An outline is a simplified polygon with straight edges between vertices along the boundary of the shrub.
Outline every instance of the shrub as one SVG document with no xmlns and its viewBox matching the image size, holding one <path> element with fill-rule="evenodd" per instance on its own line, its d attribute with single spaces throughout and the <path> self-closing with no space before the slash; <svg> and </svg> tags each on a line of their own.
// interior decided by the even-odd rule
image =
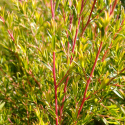
<svg viewBox="0 0 125 125">
<path fill-rule="evenodd" d="M 0 124 L 35 125 L 53 124 L 70 125 L 82 125 L 86 124 L 90 125 L 99 124 L 114 124 L 121 125 L 125 123 L 125 107 L 124 103 L 125 99 L 125 33 L 125 11 L 120 1 L 116 0 L 58 0 L 54 1 L 50 0 L 12 0 L 8 1 L 4 1 L 3 7 L 1 0 L 0 15 L 0 96 L 1 100 L 0 111 L 1 117 Z"/>
</svg>

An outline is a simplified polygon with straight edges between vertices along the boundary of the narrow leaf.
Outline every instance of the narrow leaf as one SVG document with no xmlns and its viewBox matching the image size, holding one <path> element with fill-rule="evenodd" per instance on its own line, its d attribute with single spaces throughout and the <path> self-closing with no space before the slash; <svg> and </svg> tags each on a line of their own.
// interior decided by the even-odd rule
<svg viewBox="0 0 125 125">
<path fill-rule="evenodd" d="M 4 107 L 5 103 L 4 101 L 1 105 L 0 103 L 0 110 Z"/>
</svg>

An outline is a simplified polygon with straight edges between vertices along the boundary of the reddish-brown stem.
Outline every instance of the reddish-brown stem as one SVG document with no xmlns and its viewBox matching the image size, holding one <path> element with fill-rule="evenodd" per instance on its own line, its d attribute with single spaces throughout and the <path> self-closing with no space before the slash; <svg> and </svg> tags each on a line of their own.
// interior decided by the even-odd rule
<svg viewBox="0 0 125 125">
<path fill-rule="evenodd" d="M 84 2 L 84 0 L 82 0 L 82 3 L 79 17 L 78 22 L 78 26 L 77 26 L 74 40 L 73 44 L 72 53 L 74 53 L 75 46 L 78 33 L 81 20 L 81 14 L 83 10 L 83 6 L 84 7 L 87 0 Z M 73 57 L 71 56 L 70 64 L 72 61 Z M 88 16 L 91 17 L 91 15 Z M 90 14 L 92 13 L 91 11 Z M 95 1 L 97 0 L 93 0 Z M 90 20 L 90 19 L 89 18 L 89 20 Z M 87 27 L 87 26 L 86 25 L 86 27 Z"/>
<path fill-rule="evenodd" d="M 86 82 L 87 80 L 87 78 L 86 73 L 84 68 L 83 67 L 83 72 L 85 76 Z"/>
<path fill-rule="evenodd" d="M 5 22 L 5 21 L 0 15 L 0 19 L 1 19 L 4 24 Z"/>
<path fill-rule="evenodd" d="M 29 72 L 27 70 L 27 72 L 34 80 L 39 87 L 40 90 L 40 84 L 36 79 L 33 74 L 31 68 Z M 29 85 L 31 85 L 30 83 Z"/>
<path fill-rule="evenodd" d="M 10 36 L 14 43 L 14 40 L 15 42 L 13 35 L 10 31 L 9 29 L 8 32 Z M 3 19 L 0 15 L 0 18 L 2 21 L 4 25 L 5 23 L 4 17 Z"/>
<path fill-rule="evenodd" d="M 50 64 L 48 62 L 48 65 L 52 71 L 53 71 L 53 70 Z"/>
<path fill-rule="evenodd" d="M 107 54 L 112 45 L 112 42 L 109 47 L 105 52 L 102 58 L 102 63 L 106 57 Z M 116 38 L 118 32 L 119 33 L 121 31 L 123 23 L 124 23 L 125 19 L 124 18 L 121 24 L 121 26 L 116 34 L 114 35 L 113 40 Z"/>
<path fill-rule="evenodd" d="M 74 16 L 70 17 L 70 29 L 69 29 L 71 32 L 71 26 L 73 17 Z M 68 52 L 67 56 L 67 60 L 68 60 L 69 54 L 69 40 L 68 43 L 68 47 L 67 54 Z M 68 71 L 66 74 L 61 80 L 57 86 L 58 86 L 67 75 Z M 64 8 L 63 10 L 64 16 L 63 14 L 64 21 L 65 23 L 65 17 Z M 66 83 L 64 89 L 64 94 L 66 91 L 65 92 L 66 87 Z M 68 39 L 68 32 L 66 30 L 67 36 Z"/>
<path fill-rule="evenodd" d="M 56 125 L 58 125 L 58 110 L 57 97 L 57 91 L 56 78 L 55 65 L 55 51 L 53 51 L 53 76 L 54 80 L 55 94 L 55 112 L 56 116 L 55 121 L 56 119 Z M 55 12 L 54 11 L 55 7 L 55 3 L 54 5 L 53 0 L 50 0 L 51 7 L 52 17 L 53 21 L 54 20 Z"/>
<path fill-rule="evenodd" d="M 64 89 L 64 94 L 65 94 L 67 90 L 67 86 L 69 78 L 70 77 L 67 77 Z M 60 124 L 61 122 L 62 113 L 64 105 L 65 104 L 62 104 L 61 108 L 60 109 Z M 66 95 L 65 95 L 62 102 L 63 103 L 64 103 L 65 99 L 66 99 Z"/>
<path fill-rule="evenodd" d="M 57 88 L 66 77 L 68 75 L 69 69 L 66 74 L 64 76 L 60 81 L 57 86 Z"/>
<path fill-rule="evenodd" d="M 111 81 L 113 81 L 118 75 L 119 77 L 119 74 L 121 74 L 124 70 L 125 72 L 125 68 L 123 69 L 119 72 L 120 73 L 115 76 L 116 77 L 112 77 L 108 82 L 107 85 L 109 85 Z"/>
<path fill-rule="evenodd" d="M 74 53 L 75 46 L 77 37 L 80 24 L 81 18 L 81 16 L 79 17 L 78 26 L 76 30 L 75 38 L 73 44 L 72 54 L 73 53 Z"/>
<path fill-rule="evenodd" d="M 79 36 L 82 36 L 87 27 L 91 20 L 90 19 L 95 5 L 96 1 L 97 0 L 94 0 L 90 14 L 87 22 L 83 30 L 82 31 L 81 35 Z"/>
<path fill-rule="evenodd" d="M 73 18 L 73 14 L 70 18 L 70 26 L 69 30 L 71 31 L 72 22 Z M 68 44 L 67 57 L 67 62 L 69 58 L 69 42 L 68 40 Z M 68 37 L 68 30 L 67 32 L 67 39 Z"/>
<path fill-rule="evenodd" d="M 81 20 L 81 14 L 83 10 L 83 8 L 87 0 L 84 2 L 84 0 L 82 0 L 82 2 L 80 14 L 78 21 L 78 26 L 76 30 L 75 36 L 73 44 L 72 53 L 74 53 L 74 52 L 76 41 L 78 34 L 80 24 Z M 88 24 L 90 22 L 90 18 L 96 2 L 96 0 L 94 0 L 94 1 L 91 12 L 90 13 L 88 21 L 89 20 Z M 66 89 L 69 77 L 68 79 L 68 76 L 65 84 L 64 93 L 66 92 Z M 61 118 L 63 106 L 61 108 L 60 120 L 61 122 Z M 70 63 L 71 65 L 73 57 L 71 56 Z M 65 96 L 63 99 L 64 102 L 65 98 Z M 86 26 L 87 28 L 88 23 Z M 65 19 L 65 18 L 64 17 L 64 19 Z"/>
<path fill-rule="evenodd" d="M 118 74 L 114 77 L 111 78 L 107 84 L 108 85 L 110 85 L 110 82 L 116 78 L 116 77 L 124 71 L 125 71 L 125 68 L 123 69 L 119 72 L 119 74 Z M 95 92 L 86 98 L 84 99 L 87 100 L 91 97 L 91 95 L 94 95 L 99 92 L 103 90 L 102 88 L 101 90 L 99 90 L 95 91 Z M 121 87 L 125 85 L 112 84 L 112 86 L 116 86 Z"/>
<path fill-rule="evenodd" d="M 63 9 L 63 13 L 64 23 L 65 21 L 65 16 L 64 7 Z"/>
<path fill-rule="evenodd" d="M 111 4 L 110 6 L 110 17 L 112 15 L 116 6 L 117 2 L 117 0 L 115 0 L 113 7 L 113 9 Z M 112 42 L 109 47 L 105 52 L 103 56 L 102 61 L 103 62 L 106 56 L 106 55 L 111 47 L 112 46 Z M 115 39 L 116 35 L 117 36 L 116 33 L 113 39 Z M 118 33 L 121 29 L 121 27 L 120 27 Z M 124 20 L 123 21 L 124 23 Z M 107 26 L 107 28 L 108 28 L 108 27 Z"/>
<path fill-rule="evenodd" d="M 7 74 L 3 71 L 2 67 L 0 67 L 0 71 L 5 75 Z"/>
<path fill-rule="evenodd" d="M 54 9 L 53 0 L 50 0 L 51 8 L 52 18 L 54 21 Z"/>
<path fill-rule="evenodd" d="M 66 93 L 66 92 L 67 88 L 66 90 L 69 78 L 68 76 L 67 78 L 64 89 L 64 93 Z M 63 99 L 63 102 L 65 101 L 66 95 L 65 95 Z M 63 103 L 63 106 L 62 107 L 65 105 Z"/>
<path fill-rule="evenodd" d="M 125 19 L 123 19 L 121 23 L 121 25 L 118 31 L 114 36 L 113 41 L 116 37 L 118 32 L 119 33 L 121 31 L 123 23 L 124 23 Z"/>
<path fill-rule="evenodd" d="M 60 108 L 60 117 L 59 120 L 61 124 L 62 113 L 64 105 L 64 103 Z M 64 94 L 66 94 L 68 81 L 69 79 L 69 77 L 67 77 L 66 82 L 64 88 Z M 68 44 L 67 55 L 67 62 L 69 58 L 69 42 L 68 40 Z M 71 26 L 73 18 L 73 14 L 70 18 L 70 26 L 69 30 L 71 31 Z M 68 70 L 64 77 L 63 77 L 57 86 L 60 84 L 67 75 L 69 71 L 70 70 Z M 66 97 L 66 95 L 65 95 L 62 101 L 62 103 L 65 101 Z M 64 23 L 65 21 L 65 12 L 63 18 L 64 16 Z M 67 35 L 67 39 L 68 37 L 68 31 L 66 31 Z"/>
<path fill-rule="evenodd" d="M 78 26 L 76 30 L 75 38 L 73 44 L 72 53 L 74 53 L 75 46 L 78 33 L 80 22 L 81 20 L 81 16 L 79 17 Z M 71 56 L 70 64 L 72 61 L 73 57 Z"/>
<path fill-rule="evenodd" d="M 87 0 L 86 1 L 82 0 L 82 4 L 80 14 L 81 15 L 84 7 L 87 1 Z"/>
<path fill-rule="evenodd" d="M 89 85 L 94 71 L 95 67 L 97 63 L 98 58 L 101 51 L 102 46 L 103 42 L 101 42 L 100 45 L 96 58 L 91 72 L 90 75 L 90 76 L 87 82 L 84 94 L 83 99 L 78 112 L 77 118 L 78 118 L 83 106 L 86 99 L 86 96 Z"/>
<path fill-rule="evenodd" d="M 110 15 L 112 15 L 112 13 L 113 13 L 115 8 L 117 4 L 117 1 L 119 0 L 115 0 L 112 10 L 110 11 Z"/>
<path fill-rule="evenodd" d="M 82 15 L 82 30 L 84 27 L 84 23 L 83 25 L 84 17 Z"/>
<path fill-rule="evenodd" d="M 90 21 L 91 21 L 97 17 L 97 19 L 99 15 L 103 12 L 106 7 L 106 6 L 98 13 L 100 14 L 98 14 L 91 19 Z"/>
<path fill-rule="evenodd" d="M 13 123 L 9 117 L 8 120 L 12 125 Z"/>
<path fill-rule="evenodd" d="M 108 115 L 106 115 L 96 114 L 101 117 L 106 118 L 117 120 L 123 120 L 121 119 L 116 119 L 115 117 L 111 117 Z"/>
<path fill-rule="evenodd" d="M 106 56 L 106 55 L 111 47 L 112 46 L 112 42 L 109 47 L 105 52 L 102 58 L 102 62 L 103 62 Z"/>
<path fill-rule="evenodd" d="M 70 28 L 69 28 L 71 32 L 71 28 L 73 19 L 73 15 L 71 16 L 70 14 Z"/>
<path fill-rule="evenodd" d="M 27 82 L 30 86 L 32 89 L 32 86 L 28 78 L 27 77 Z"/>
<path fill-rule="evenodd" d="M 61 41 L 61 44 L 64 50 L 64 53 L 67 55 L 65 48 L 65 47 Z"/>
<path fill-rule="evenodd" d="M 58 125 L 58 113 L 57 100 L 57 90 L 56 79 L 55 66 L 55 52 L 53 52 L 53 76 L 54 80 L 55 94 L 55 107 L 56 121 L 56 125 Z"/>
<path fill-rule="evenodd" d="M 91 95 L 95 95 L 98 91 L 99 92 L 98 90 L 96 91 Z M 87 100 L 92 96 L 87 96 L 89 97 L 85 98 L 85 100 Z"/>
<path fill-rule="evenodd" d="M 67 59 L 68 61 L 69 53 L 69 42 L 68 40 L 68 44 L 67 55 Z M 70 16 L 70 29 L 69 29 L 71 32 L 71 27 L 73 16 L 73 14 L 71 18 Z M 63 15 L 64 21 L 65 23 L 65 17 L 64 8 L 63 10 Z M 65 53 L 66 54 L 65 48 L 63 44 L 61 43 Z M 68 31 L 66 31 L 67 37 L 68 39 Z"/>
<path fill-rule="evenodd" d="M 10 31 L 9 29 L 8 32 L 12 40 L 15 41 L 13 35 Z"/>
<path fill-rule="evenodd" d="M 112 5 L 110 3 L 110 15 L 112 10 Z"/>
</svg>

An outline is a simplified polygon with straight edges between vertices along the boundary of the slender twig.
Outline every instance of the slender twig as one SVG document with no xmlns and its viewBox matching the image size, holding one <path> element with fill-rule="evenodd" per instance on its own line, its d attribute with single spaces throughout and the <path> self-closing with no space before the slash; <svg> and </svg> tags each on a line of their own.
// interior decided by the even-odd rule
<svg viewBox="0 0 125 125">
<path fill-rule="evenodd" d="M 13 36 L 13 32 L 12 34 L 9 29 L 7 30 L 10 36 L 14 43 L 15 43 L 15 40 Z M 3 19 L 0 15 L 0 18 L 2 21 L 4 25 L 5 23 L 4 17 Z"/>
<path fill-rule="evenodd" d="M 105 118 L 105 117 L 111 119 L 117 120 L 121 120 L 123 119 L 118 119 L 114 117 L 110 117 L 109 115 L 105 115 L 97 114 L 99 116 Z"/>
<path fill-rule="evenodd" d="M 54 21 L 54 17 L 55 13 L 54 15 L 54 9 L 53 0 L 50 0 L 51 8 L 52 18 Z"/>
<path fill-rule="evenodd" d="M 105 52 L 102 58 L 102 62 L 103 62 L 106 56 L 106 55 L 111 47 L 112 46 L 112 42 L 109 47 Z"/>
<path fill-rule="evenodd" d="M 7 74 L 3 71 L 2 67 L 0 67 L 0 71 L 5 75 Z"/>
<path fill-rule="evenodd" d="M 64 89 L 64 93 L 65 95 L 62 101 L 62 105 L 60 109 L 60 122 L 61 124 L 62 113 L 64 105 L 65 104 L 63 104 L 66 98 L 67 85 L 68 84 L 69 76 L 68 76 L 66 80 L 65 86 Z"/>
<path fill-rule="evenodd" d="M 11 30 L 8 30 L 8 32 L 10 36 L 14 43 L 14 40 L 15 42 L 13 35 L 14 34 L 9 31 Z"/>
<path fill-rule="evenodd" d="M 95 6 L 96 0 L 94 0 L 90 14 L 88 18 L 88 20 L 83 30 L 82 31 L 81 35 L 79 36 L 82 36 L 86 29 L 91 20 L 90 20 L 93 10 Z"/>
<path fill-rule="evenodd" d="M 116 76 L 111 78 L 106 85 L 111 85 L 110 83 L 112 82 L 110 81 L 112 81 L 117 77 L 124 71 L 125 71 L 125 68 L 121 70 Z M 87 100 L 91 97 L 91 95 L 94 95 L 99 92 L 103 90 L 104 89 L 101 89 L 94 92 L 94 93 L 89 96 L 86 98 L 84 99 Z M 112 84 L 113 85 L 111 86 L 116 86 L 121 87 L 125 85 L 122 85 Z"/>
<path fill-rule="evenodd" d="M 56 125 L 58 125 L 58 113 L 57 100 L 57 90 L 56 79 L 55 66 L 55 52 L 53 52 L 53 76 L 54 80 L 55 94 L 55 107 L 56 121 Z"/>
<path fill-rule="evenodd" d="M 124 18 L 121 23 L 121 25 L 117 33 L 116 32 L 113 38 L 113 41 L 115 39 L 118 33 L 122 30 L 122 26 L 125 20 L 125 18 Z"/>
<path fill-rule="evenodd" d="M 59 82 L 57 85 L 57 88 L 59 86 L 64 79 L 68 76 L 69 70 L 68 70 L 66 74 L 64 76 Z"/>
<path fill-rule="evenodd" d="M 13 123 L 9 117 L 8 120 L 11 124 L 12 125 Z"/>
<path fill-rule="evenodd" d="M 115 0 L 114 4 L 111 11 L 110 10 L 110 15 L 112 15 L 117 4 L 118 0 Z"/>
<path fill-rule="evenodd" d="M 58 125 L 58 110 L 57 97 L 57 91 L 56 78 L 55 65 L 55 51 L 53 51 L 53 77 L 54 81 L 55 93 L 55 112 L 56 116 L 55 121 L 56 119 L 56 125 Z M 50 0 L 51 8 L 52 18 L 54 21 L 55 11 L 55 3 L 53 3 L 53 0 Z"/>
<path fill-rule="evenodd" d="M 3 19 L 0 15 L 0 19 L 1 19 L 4 24 L 5 22 L 4 17 Z"/>
<path fill-rule="evenodd" d="M 40 84 L 36 79 L 33 74 L 31 68 L 28 73 L 28 70 L 27 72 L 34 80 L 38 86 L 40 90 Z"/>
<path fill-rule="evenodd" d="M 64 104 L 64 102 L 66 98 L 67 84 L 68 84 L 69 76 L 68 76 L 66 80 L 66 82 L 64 88 L 64 93 L 65 95 L 62 101 L 62 103 L 63 105 L 60 107 L 60 119 L 59 120 L 61 124 L 62 113 L 64 105 L 63 102 Z M 67 63 L 69 59 L 69 40 L 68 42 L 67 55 Z M 72 17 L 70 14 L 70 26 L 69 30 L 71 31 L 71 27 L 73 18 L 73 14 Z M 63 77 L 57 86 L 59 85 L 68 74 L 69 70 L 68 70 L 64 77 Z M 65 21 L 65 13 L 63 17 L 64 17 L 64 23 Z M 67 39 L 68 37 L 68 31 L 66 31 L 67 35 Z"/>
<path fill-rule="evenodd" d="M 107 54 L 109 50 L 112 46 L 112 41 L 108 48 L 105 52 L 102 58 L 102 63 L 106 57 Z M 113 38 L 114 41 L 116 37 L 119 32 L 121 31 L 123 23 L 124 23 L 125 19 L 123 19 L 120 27 L 117 33 L 116 32 Z"/>
<path fill-rule="evenodd" d="M 78 34 L 80 24 L 81 20 L 81 15 L 84 7 L 87 1 L 87 0 L 84 2 L 84 0 L 82 0 L 81 8 L 79 17 L 78 22 L 78 26 L 77 26 L 74 40 L 73 44 L 72 53 L 74 53 L 74 52 L 76 41 Z M 72 61 L 73 57 L 71 55 L 70 64 Z M 97 0 L 95 0 L 95 1 L 96 1 Z"/>
<path fill-rule="evenodd" d="M 107 84 L 108 86 L 112 80 L 113 81 L 116 77 L 118 77 L 124 70 L 125 72 L 125 68 L 121 70 L 119 74 L 115 75 L 117 76 L 111 78 Z"/>
<path fill-rule="evenodd" d="M 50 64 L 48 63 L 47 63 L 51 70 L 52 72 L 53 70 Z"/>
<path fill-rule="evenodd" d="M 86 82 L 87 80 L 87 78 L 86 73 L 84 68 L 83 67 L 83 72 L 85 76 Z"/>
<path fill-rule="evenodd" d="M 98 14 L 91 19 L 90 22 L 93 20 L 97 17 L 97 19 L 99 15 L 105 10 L 106 6 L 101 10 L 100 10 L 99 14 Z"/>
<path fill-rule="evenodd" d="M 68 83 L 69 77 L 67 77 L 64 89 L 64 93 L 66 93 L 67 89 L 67 85 Z M 66 95 L 65 95 L 63 99 L 63 102 L 65 101 Z M 63 108 L 64 104 L 63 103 L 62 108 Z"/>
<path fill-rule="evenodd" d="M 8 32 L 10 36 L 14 43 L 14 41 L 15 41 L 13 36 L 13 32 L 12 34 L 8 28 Z M 3 24 L 5 24 L 5 22 L 4 18 L 0 16 L 1 21 L 2 19 Z"/>
<path fill-rule="evenodd" d="M 84 7 L 86 2 L 88 1 L 86 0 L 87 1 L 82 0 L 81 10 L 80 11 L 80 15 L 78 21 L 78 26 L 77 26 L 74 40 L 73 44 L 72 53 L 74 53 L 74 52 L 76 41 L 78 34 L 80 24 L 81 20 L 81 15 L 83 10 L 83 6 Z M 91 12 L 90 11 L 89 20 L 90 22 L 90 18 L 96 2 L 96 0 L 94 0 L 94 1 Z M 64 89 L 64 94 L 66 91 L 66 89 L 69 77 L 67 77 L 67 78 Z M 71 65 L 73 57 L 71 56 L 70 63 Z M 62 115 L 63 104 L 60 111 L 62 112 L 60 114 Z M 64 96 L 63 101 L 64 103 L 65 98 Z M 61 120 L 61 115 L 60 118 Z M 65 19 L 65 18 L 64 17 L 64 19 Z M 87 25 L 88 25 L 88 24 L 87 23 Z M 87 26 L 86 25 L 86 27 L 87 27 Z"/>
<path fill-rule="evenodd" d="M 118 0 L 115 0 L 113 7 L 112 6 L 111 4 L 110 6 L 110 17 L 112 15 L 117 4 Z M 103 62 L 106 56 L 106 55 L 111 47 L 112 46 L 112 42 L 109 47 L 105 52 L 102 58 L 102 62 Z M 114 40 L 117 35 L 117 33 L 121 30 L 121 26 L 119 29 L 119 30 L 115 35 L 113 39 Z M 124 21 L 124 18 L 121 24 L 122 25 Z M 107 28 L 108 28 L 108 27 L 107 26 Z"/>
<path fill-rule="evenodd" d="M 98 58 L 101 51 L 102 46 L 103 42 L 101 42 L 100 45 L 96 58 L 91 72 L 90 75 L 90 76 L 87 82 L 85 90 L 83 99 L 78 112 L 77 118 L 78 118 L 81 111 L 84 103 L 86 99 L 86 96 L 89 85 L 94 71 L 95 67 L 97 63 Z"/>
<path fill-rule="evenodd" d="M 88 0 L 83 1 L 85 0 L 82 0 L 81 10 L 80 11 L 80 16 L 82 14 L 83 10 L 84 7 L 87 1 Z"/>
<path fill-rule="evenodd" d="M 75 46 L 77 37 L 80 24 L 81 18 L 81 16 L 79 17 L 78 26 L 76 30 L 75 38 L 73 44 L 72 54 L 73 53 L 74 53 Z M 72 63 L 72 59 L 71 57 L 71 61 Z"/>
</svg>

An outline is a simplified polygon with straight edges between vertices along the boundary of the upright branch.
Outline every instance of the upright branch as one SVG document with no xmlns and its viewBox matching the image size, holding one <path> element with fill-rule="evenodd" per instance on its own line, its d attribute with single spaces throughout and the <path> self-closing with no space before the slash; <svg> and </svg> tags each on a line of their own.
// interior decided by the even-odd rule
<svg viewBox="0 0 125 125">
<path fill-rule="evenodd" d="M 73 44 L 72 53 L 74 53 L 74 52 L 76 41 L 78 34 L 80 24 L 81 20 L 81 15 L 84 7 L 87 0 L 86 1 L 82 0 L 81 8 L 79 17 L 78 22 L 78 26 L 77 26 L 74 40 Z M 72 62 L 72 58 L 74 57 L 71 56 L 70 64 Z"/>
<path fill-rule="evenodd" d="M 81 15 L 84 7 L 87 1 L 88 0 L 82 0 L 81 8 L 78 20 L 78 25 L 76 29 L 75 37 L 73 43 L 72 53 L 74 53 L 76 42 L 76 41 L 78 34 L 80 24 L 81 20 L 81 16 L 83 15 Z M 90 21 L 90 18 L 94 8 L 96 1 L 97 0 L 94 0 L 94 2 L 90 13 L 88 21 L 85 28 L 84 27 L 84 32 L 85 30 L 88 25 Z M 66 93 L 66 89 L 69 78 L 68 76 L 67 78 L 64 89 L 64 93 Z M 61 116 L 62 114 L 63 104 L 60 111 L 60 122 L 61 120 Z M 73 57 L 71 56 L 70 63 L 71 65 Z M 65 101 L 65 97 L 64 95 L 63 102 Z M 64 19 L 65 19 L 65 18 L 64 17 Z M 70 30 L 71 30 L 71 29 L 70 28 Z M 68 36 L 68 35 L 67 34 L 67 36 Z"/>
<path fill-rule="evenodd" d="M 56 121 L 56 125 L 58 125 L 58 113 L 57 100 L 57 90 L 56 79 L 55 66 L 55 52 L 53 52 L 53 76 L 54 80 L 55 94 L 55 107 Z"/>
<path fill-rule="evenodd" d="M 112 46 L 112 41 L 108 48 L 105 52 L 102 58 L 102 63 L 104 61 L 108 52 Z M 110 17 L 112 15 L 117 4 L 117 1 L 119 0 L 115 0 L 112 10 L 110 7 Z M 113 41 L 116 37 L 118 32 L 119 33 L 121 31 L 122 27 L 123 24 L 125 19 L 124 18 L 119 29 L 117 33 L 116 32 L 113 38 Z"/>
<path fill-rule="evenodd" d="M 72 53 L 74 53 L 75 46 L 78 33 L 81 19 L 81 14 L 83 10 L 83 8 L 87 0 L 86 1 L 82 0 L 81 8 L 79 17 L 78 22 L 78 26 L 76 30 L 75 37 L 73 44 Z M 64 88 L 64 94 L 65 94 L 67 90 L 67 86 L 69 78 L 70 77 L 67 77 Z M 63 104 L 60 109 L 60 121 L 61 123 L 62 112 L 64 105 L 65 104 Z M 71 32 L 71 26 L 73 18 L 73 14 L 71 17 L 70 15 L 70 29 L 69 29 Z M 69 41 L 68 44 L 68 51 L 67 62 L 69 58 L 68 59 L 69 53 Z M 63 99 L 62 104 L 65 100 L 66 98 L 66 94 Z M 72 63 L 72 57 L 71 55 L 70 64 Z M 64 16 L 63 15 L 64 18 L 64 22 L 65 20 L 65 13 Z M 68 31 L 67 33 L 67 39 L 68 37 Z"/>
<path fill-rule="evenodd" d="M 87 1 L 88 0 L 83 1 L 85 0 L 82 0 L 82 2 L 81 6 L 82 4 L 80 14 L 81 15 L 84 7 Z"/>
<path fill-rule="evenodd" d="M 91 18 L 92 13 L 95 6 L 96 0 L 94 0 L 90 14 L 88 18 L 88 20 L 84 28 L 83 28 L 82 32 L 80 36 L 82 36 L 86 29 L 91 20 L 90 18 Z"/>
<path fill-rule="evenodd" d="M 64 105 L 65 104 L 63 104 L 66 98 L 67 84 L 68 84 L 69 76 L 68 76 L 65 83 L 64 89 L 64 93 L 65 95 L 62 101 L 62 105 L 60 109 L 60 117 L 59 120 L 61 124 L 62 113 Z M 69 40 L 68 42 L 67 55 L 67 63 L 69 59 Z M 73 14 L 72 17 L 70 14 L 70 26 L 69 30 L 71 31 L 71 27 L 73 18 Z M 65 75 L 57 86 L 61 83 L 62 80 L 66 77 L 68 72 L 67 71 L 66 75 Z M 63 14 L 64 20 L 65 23 L 65 15 L 64 10 L 63 8 L 63 12 L 64 16 Z M 66 31 L 67 35 L 67 39 L 68 37 L 68 31 Z"/>
<path fill-rule="evenodd" d="M 62 113 L 64 105 L 65 104 L 63 104 L 66 98 L 66 95 L 65 95 L 62 101 L 62 105 L 60 109 L 60 124 L 61 122 Z M 64 90 L 64 94 L 66 94 L 68 81 L 69 80 L 69 76 L 68 76 L 65 83 Z"/>
<path fill-rule="evenodd" d="M 54 21 L 54 15 L 55 17 L 54 11 L 54 7 L 53 0 L 50 0 L 51 8 L 52 18 Z"/>
<path fill-rule="evenodd" d="M 56 125 L 58 125 L 58 110 L 57 97 L 57 91 L 56 78 L 55 65 L 55 51 L 53 51 L 53 76 L 54 80 L 55 94 L 55 112 L 56 116 L 55 121 L 56 119 Z M 54 5 L 53 0 L 50 0 L 51 7 L 52 17 L 53 21 L 54 20 L 54 16 L 55 14 L 54 9 Z"/>
<path fill-rule="evenodd" d="M 114 4 L 110 12 L 110 15 L 112 15 L 117 4 L 118 0 L 115 0 Z"/>
<path fill-rule="evenodd" d="M 93 67 L 91 71 L 90 76 L 87 82 L 84 94 L 81 105 L 78 112 L 77 118 L 78 118 L 83 106 L 86 99 L 86 96 L 89 85 L 94 71 L 95 69 L 95 67 L 97 63 L 98 58 L 100 54 L 103 42 L 101 42 L 100 45 L 98 52 L 96 56 L 96 57 Z"/>
</svg>

